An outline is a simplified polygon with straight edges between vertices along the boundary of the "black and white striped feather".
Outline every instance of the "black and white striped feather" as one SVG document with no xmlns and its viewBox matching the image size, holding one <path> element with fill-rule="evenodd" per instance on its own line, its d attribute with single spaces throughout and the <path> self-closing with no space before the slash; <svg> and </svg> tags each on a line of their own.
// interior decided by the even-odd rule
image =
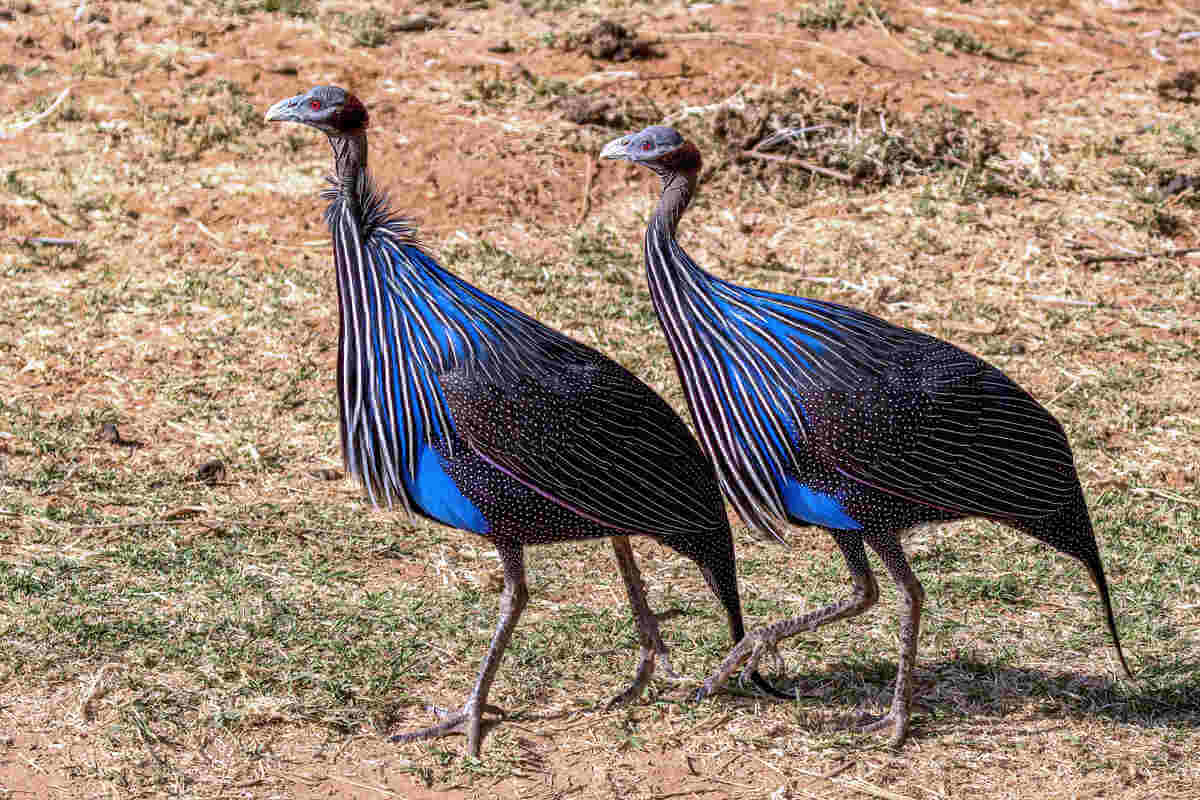
<svg viewBox="0 0 1200 800">
<path fill-rule="evenodd" d="M 1060 424 L 1023 390 L 992 366 L 952 345 L 840 305 L 740 287 L 706 273 L 677 245 L 671 223 L 659 212 L 647 231 L 644 250 L 652 300 L 667 337 L 703 447 L 714 460 L 725 493 L 747 524 L 778 537 L 789 517 L 784 496 L 785 482 L 827 470 L 916 502 L 959 514 L 1028 520 L 1052 514 L 1073 498 L 1077 483 L 1071 451 Z"/>
<path fill-rule="evenodd" d="M 428 515 L 420 500 L 432 473 L 421 465 L 432 449 L 443 466 L 450 464 L 464 447 L 542 495 L 598 523 L 625 532 L 672 536 L 726 531 L 725 517 L 705 459 L 682 421 L 660 397 L 615 362 L 545 326 L 447 272 L 420 247 L 411 225 L 391 212 L 364 172 L 350 194 L 337 181 L 325 195 L 331 201 L 325 216 L 333 237 L 340 312 L 338 383 L 341 438 L 346 469 L 363 480 L 374 503 L 388 505 L 398 502 L 411 511 Z"/>
</svg>

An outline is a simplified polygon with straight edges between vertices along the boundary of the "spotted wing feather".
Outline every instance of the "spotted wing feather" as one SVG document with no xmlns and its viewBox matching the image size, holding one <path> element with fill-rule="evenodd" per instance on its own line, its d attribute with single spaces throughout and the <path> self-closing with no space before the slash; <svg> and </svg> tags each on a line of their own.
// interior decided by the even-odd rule
<svg viewBox="0 0 1200 800">
<path fill-rule="evenodd" d="M 560 364 L 555 373 L 537 376 L 462 368 L 441 375 L 441 383 L 454 422 L 464 441 L 485 459 L 544 496 L 603 525 L 626 532 L 668 536 L 718 530 L 725 519 L 715 481 L 700 450 L 675 412 L 646 386 L 617 365 L 588 350 L 588 357 Z"/>
<path fill-rule="evenodd" d="M 1054 513 L 1073 498 L 1077 485 L 1072 455 L 1063 430 L 1054 417 L 1003 374 L 981 360 L 947 343 L 920 336 L 912 350 L 891 354 L 890 366 L 852 391 L 802 392 L 809 420 L 806 429 L 818 458 L 826 465 L 854 479 L 911 500 L 966 515 L 1034 519 Z"/>
</svg>

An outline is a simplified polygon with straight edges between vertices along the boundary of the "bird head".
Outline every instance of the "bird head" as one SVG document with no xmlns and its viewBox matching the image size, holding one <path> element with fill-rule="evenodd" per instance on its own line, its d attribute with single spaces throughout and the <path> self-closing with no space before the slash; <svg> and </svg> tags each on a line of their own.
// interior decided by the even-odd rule
<svg viewBox="0 0 1200 800">
<path fill-rule="evenodd" d="M 300 95 L 277 102 L 266 112 L 265 121 L 297 122 L 317 129 L 331 136 L 347 136 L 359 133 L 367 127 L 369 118 L 365 106 L 354 95 L 339 87 L 327 86 L 317 86 Z"/>
<path fill-rule="evenodd" d="M 650 126 L 639 132 L 621 137 L 608 143 L 601 151 L 600 158 L 605 159 L 625 160 L 646 166 L 659 173 L 672 172 L 698 172 L 701 165 L 701 157 L 695 146 L 688 142 L 674 129 L 666 126 Z"/>
</svg>

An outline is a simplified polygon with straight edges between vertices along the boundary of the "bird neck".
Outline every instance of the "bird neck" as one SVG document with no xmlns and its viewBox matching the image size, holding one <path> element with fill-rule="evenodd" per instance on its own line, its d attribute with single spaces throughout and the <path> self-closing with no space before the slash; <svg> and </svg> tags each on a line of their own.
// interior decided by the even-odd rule
<svg viewBox="0 0 1200 800">
<path fill-rule="evenodd" d="M 647 229 L 645 244 L 645 264 L 651 289 L 667 284 L 679 285 L 682 275 L 699 271 L 678 245 L 675 237 L 678 223 L 689 204 L 697 182 L 697 173 L 692 170 L 665 170 L 659 172 L 663 187 L 661 196 Z M 689 279 L 681 281 L 683 286 L 694 286 L 695 282 Z M 656 306 L 662 299 L 652 292 Z"/>
<path fill-rule="evenodd" d="M 334 170 L 341 196 L 356 212 L 361 211 L 359 207 L 360 181 L 366 174 L 367 164 L 367 143 L 365 131 L 359 130 L 352 133 L 330 136 L 329 140 L 334 158 Z"/>
<path fill-rule="evenodd" d="M 662 193 L 652 221 L 667 235 L 674 238 L 679 220 L 688 207 L 694 193 L 698 177 L 697 172 L 690 170 L 686 171 L 666 171 L 659 173 L 662 181 Z"/>
</svg>

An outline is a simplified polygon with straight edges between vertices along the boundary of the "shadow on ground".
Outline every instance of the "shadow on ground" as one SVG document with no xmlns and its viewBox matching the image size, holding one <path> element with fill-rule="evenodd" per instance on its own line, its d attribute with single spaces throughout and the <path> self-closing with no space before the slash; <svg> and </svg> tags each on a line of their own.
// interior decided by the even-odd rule
<svg viewBox="0 0 1200 800">
<path fill-rule="evenodd" d="M 968 717 L 1002 717 L 1037 702 L 1040 716 L 1063 719 L 1102 718 L 1149 728 L 1197 729 L 1200 725 L 1194 714 L 1200 703 L 1200 685 L 1174 676 L 1186 676 L 1192 667 L 1183 665 L 1145 665 L 1134 680 L 1113 681 L 1106 676 L 1020 668 L 969 659 L 957 659 L 917 665 L 914 713 L 927 726 L 929 716 L 961 722 Z M 882 659 L 830 665 L 826 670 L 783 677 L 767 673 L 766 678 L 781 691 L 798 693 L 797 706 L 823 714 L 811 720 L 819 730 L 830 728 L 829 712 L 834 712 L 833 726 L 860 724 L 867 716 L 885 711 L 890 702 L 896 664 Z M 730 702 L 731 695 L 752 696 L 736 688 L 717 698 L 716 702 Z M 761 703 L 768 699 L 754 695 Z"/>
</svg>

